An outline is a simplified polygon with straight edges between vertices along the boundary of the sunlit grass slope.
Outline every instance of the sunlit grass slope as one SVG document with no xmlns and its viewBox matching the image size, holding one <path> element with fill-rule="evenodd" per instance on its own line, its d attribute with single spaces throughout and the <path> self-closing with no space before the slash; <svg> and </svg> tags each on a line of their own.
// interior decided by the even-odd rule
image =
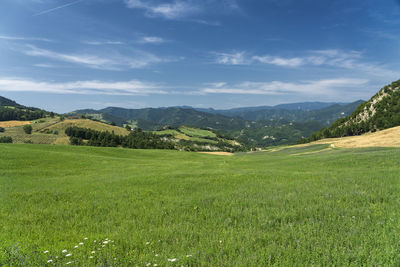
<svg viewBox="0 0 400 267">
<path fill-rule="evenodd" d="M 29 122 L 1 122 L 4 124 L 8 124 L 14 127 L 7 127 L 4 132 L 0 132 L 0 136 L 8 136 L 12 137 L 14 143 L 22 143 L 45 144 L 61 144 L 65 145 L 69 144 L 69 137 L 66 136 L 65 131 L 66 128 L 73 126 L 84 128 L 88 128 L 99 131 L 104 131 L 113 132 L 118 135 L 128 135 L 129 131 L 124 128 L 103 123 L 103 122 L 94 121 L 87 119 L 67 119 L 61 122 L 59 118 L 44 118 Z M 23 129 L 23 124 L 32 124 L 33 130 L 31 134 L 26 134 Z M 20 126 L 13 126 L 13 123 Z"/>
<path fill-rule="evenodd" d="M 1 144 L 0 150 L 0 264 L 19 264 L 36 265 L 53 264 L 127 266 L 261 266 L 270 265 L 291 266 L 300 265 L 375 266 L 400 264 L 400 150 L 395 148 L 353 149 L 327 149 L 328 145 L 283 149 L 277 152 L 245 154 L 227 157 L 185 152 L 61 146 Z"/>
</svg>

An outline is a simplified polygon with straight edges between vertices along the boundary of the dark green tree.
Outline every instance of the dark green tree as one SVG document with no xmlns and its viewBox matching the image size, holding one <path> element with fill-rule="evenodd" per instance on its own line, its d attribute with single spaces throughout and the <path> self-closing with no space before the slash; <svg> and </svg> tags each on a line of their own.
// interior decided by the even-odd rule
<svg viewBox="0 0 400 267">
<path fill-rule="evenodd" d="M 32 126 L 30 125 L 25 125 L 23 128 L 24 132 L 27 134 L 31 134 L 32 132 Z"/>
</svg>

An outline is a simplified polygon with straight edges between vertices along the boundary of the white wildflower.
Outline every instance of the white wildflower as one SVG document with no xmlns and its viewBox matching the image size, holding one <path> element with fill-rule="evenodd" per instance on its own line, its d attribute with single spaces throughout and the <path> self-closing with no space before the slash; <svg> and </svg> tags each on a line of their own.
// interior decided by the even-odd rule
<svg viewBox="0 0 400 267">
<path fill-rule="evenodd" d="M 188 255 L 185 256 L 187 257 L 192 257 L 192 255 L 190 254 Z"/>
<path fill-rule="evenodd" d="M 175 262 L 179 259 L 176 258 L 172 258 L 174 259 L 168 259 L 169 262 Z"/>
<path fill-rule="evenodd" d="M 63 251 L 62 249 L 62 253 L 67 253 L 68 251 L 64 249 Z"/>
<path fill-rule="evenodd" d="M 152 263 L 147 263 L 146 266 L 150 266 L 151 264 Z"/>
<path fill-rule="evenodd" d="M 74 262 L 72 260 L 71 262 L 67 262 L 66 265 L 68 265 Z"/>
<path fill-rule="evenodd" d="M 108 241 L 104 241 L 103 244 L 108 244 Z"/>
<path fill-rule="evenodd" d="M 80 242 L 79 245 L 83 245 L 85 243 Z"/>
<path fill-rule="evenodd" d="M 105 247 L 105 245 L 102 245 L 102 247 Z"/>
<path fill-rule="evenodd" d="M 45 251 L 44 252 L 44 253 L 48 253 L 50 251 L 47 250 Z"/>
<path fill-rule="evenodd" d="M 150 243 L 151 242 L 146 242 L 146 245 L 149 245 Z"/>
<path fill-rule="evenodd" d="M 158 255 L 160 254 L 155 254 L 156 257 L 160 256 Z"/>
<path fill-rule="evenodd" d="M 92 254 L 95 254 L 95 251 L 91 251 Z"/>
<path fill-rule="evenodd" d="M 84 240 L 87 240 L 89 238 L 85 237 Z"/>
<path fill-rule="evenodd" d="M 74 247 L 74 248 L 78 248 L 78 245 L 77 245 L 75 246 Z"/>
<path fill-rule="evenodd" d="M 154 264 L 153 266 L 158 266 L 158 264 Z"/>
<path fill-rule="evenodd" d="M 49 259 L 51 260 L 46 261 L 49 263 L 53 262 L 53 260 Z"/>
<path fill-rule="evenodd" d="M 90 259 L 94 258 L 92 257 L 94 256 L 89 256 Z"/>
<path fill-rule="evenodd" d="M 64 256 L 69 257 L 73 254 L 70 253 Z"/>
</svg>

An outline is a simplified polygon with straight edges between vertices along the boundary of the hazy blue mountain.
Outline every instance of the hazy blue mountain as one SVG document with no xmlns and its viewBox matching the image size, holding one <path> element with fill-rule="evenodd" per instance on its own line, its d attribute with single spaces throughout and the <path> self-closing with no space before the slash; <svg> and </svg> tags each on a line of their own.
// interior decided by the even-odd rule
<svg viewBox="0 0 400 267">
<path fill-rule="evenodd" d="M 365 101 L 360 100 L 355 102 L 347 104 L 341 103 L 334 103 L 312 102 L 298 103 L 278 105 L 273 107 L 268 106 L 239 108 L 227 110 L 201 109 L 195 109 L 214 114 L 219 114 L 232 117 L 240 117 L 246 120 L 254 121 L 265 120 L 282 120 L 296 122 L 316 121 L 327 126 L 329 125 L 339 118 L 347 116 L 353 112 L 359 104 L 363 103 Z"/>
</svg>

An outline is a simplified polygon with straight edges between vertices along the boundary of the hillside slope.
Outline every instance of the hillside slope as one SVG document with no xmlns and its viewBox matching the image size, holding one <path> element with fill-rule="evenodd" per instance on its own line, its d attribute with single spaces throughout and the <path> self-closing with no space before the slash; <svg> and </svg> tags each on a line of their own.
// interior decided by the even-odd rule
<svg viewBox="0 0 400 267">
<path fill-rule="evenodd" d="M 48 116 L 54 116 L 54 113 L 43 110 L 36 108 L 30 107 L 26 107 L 17 103 L 14 101 L 4 97 L 0 97 L 0 121 L 10 121 L 14 120 L 23 121 L 27 121 L 34 120 Z"/>
<path fill-rule="evenodd" d="M 400 126 L 395 127 L 375 132 L 370 132 L 362 135 L 354 136 L 350 136 L 338 138 L 330 138 L 319 140 L 310 144 L 333 144 L 334 147 L 349 148 L 377 147 L 400 147 Z"/>
<path fill-rule="evenodd" d="M 325 128 L 314 134 L 310 138 L 303 140 L 306 142 L 327 138 L 349 136 L 358 135 L 369 132 L 373 132 L 377 130 L 382 130 L 400 125 L 400 80 L 384 87 L 368 101 L 358 106 L 358 108 L 349 116 L 338 120 L 329 127 Z"/>
</svg>

